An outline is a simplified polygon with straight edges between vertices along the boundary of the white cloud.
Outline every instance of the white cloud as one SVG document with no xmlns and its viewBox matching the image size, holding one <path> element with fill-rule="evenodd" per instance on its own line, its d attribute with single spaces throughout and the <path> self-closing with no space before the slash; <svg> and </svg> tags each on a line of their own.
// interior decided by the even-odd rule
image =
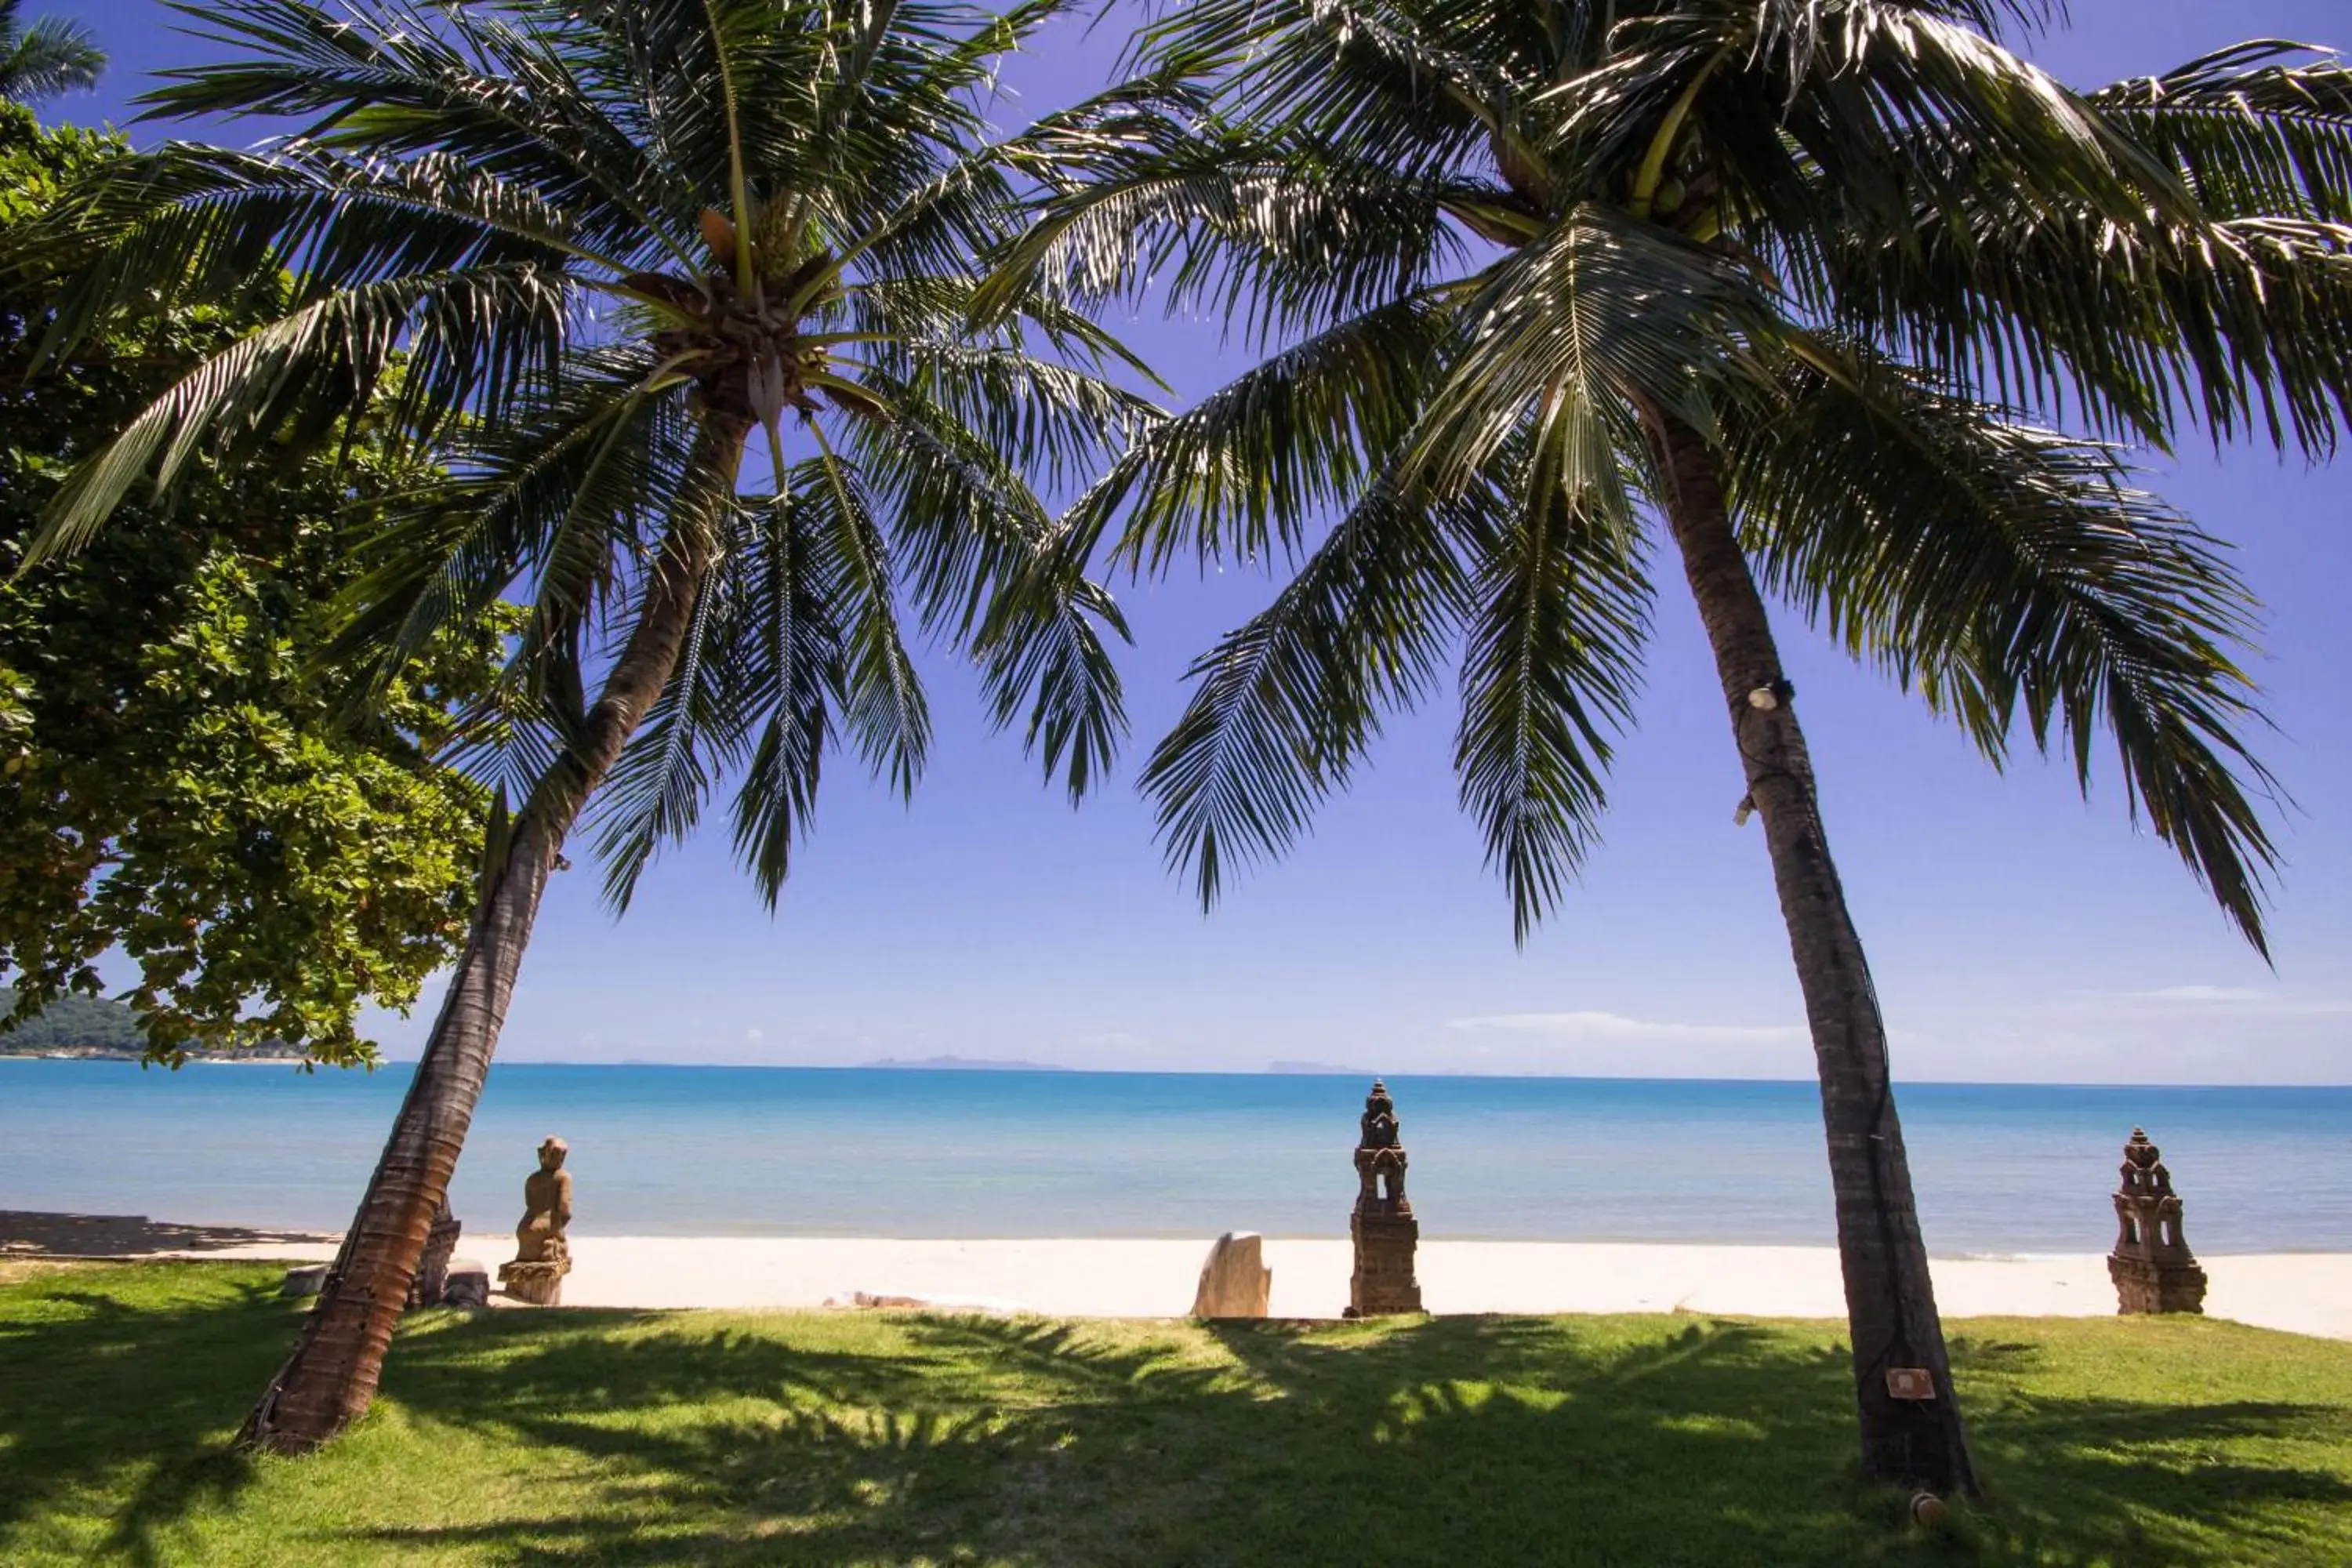
<svg viewBox="0 0 2352 1568">
<path fill-rule="evenodd" d="M 1448 1027 L 1464 1033 L 1530 1035 L 1568 1043 L 1604 1042 L 1777 1045 L 1801 1043 L 1808 1037 L 1803 1028 L 1791 1026 L 1726 1026 L 1643 1020 L 1598 1010 L 1469 1016 L 1449 1020 Z"/>
<path fill-rule="evenodd" d="M 746 1028 L 744 1035 L 745 1040 L 750 1043 L 760 1043 L 765 1039 L 764 1030 L 757 1027 Z"/>
<path fill-rule="evenodd" d="M 2141 991 L 2127 991 L 2109 994 L 2118 998 L 2164 1003 L 2205 1005 L 2257 1003 L 2269 999 L 2272 994 L 2251 988 L 2220 986 L 2205 984 L 2189 984 Z"/>
<path fill-rule="evenodd" d="M 1809 1075 L 1811 1063 L 1802 1026 L 1722 1025 L 1636 1018 L 1597 1009 L 1465 1016 L 1448 1020 L 1445 1029 L 1456 1043 L 1441 1052 L 1441 1071 L 1613 1077 L 1784 1079 Z"/>
<path fill-rule="evenodd" d="M 2157 1009 L 2188 1009 L 2207 1016 L 2230 1015 L 2267 1018 L 2352 1016 L 2352 997 L 2294 992 L 2284 988 L 2268 989 L 2194 984 L 2145 990 L 2092 991 L 2074 994 L 2077 1005 L 2086 1001 L 2095 1008 L 2109 1008 L 2117 1005 Z"/>
</svg>

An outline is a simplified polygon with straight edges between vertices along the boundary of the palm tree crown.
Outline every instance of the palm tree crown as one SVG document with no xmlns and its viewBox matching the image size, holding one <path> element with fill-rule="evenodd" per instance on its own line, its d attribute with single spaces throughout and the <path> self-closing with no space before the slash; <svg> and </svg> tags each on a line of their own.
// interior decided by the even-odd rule
<svg viewBox="0 0 2352 1568">
<path fill-rule="evenodd" d="M 48 547 L 70 548 L 142 472 L 166 482 L 200 450 L 248 448 L 389 377 L 401 427 L 452 454 L 455 478 L 387 518 L 374 573 L 352 601 L 351 641 L 398 661 L 443 625 L 519 586 L 532 601 L 497 737 L 526 791 L 578 736 L 582 687 L 671 575 L 693 605 L 677 671 L 615 772 L 602 837 L 621 900 L 655 845 L 690 825 L 716 772 L 740 770 L 736 837 L 772 899 L 829 747 L 845 740 L 902 788 L 920 772 L 929 720 L 897 620 L 900 600 L 983 665 L 1001 720 L 1034 702 L 1031 734 L 1077 792 L 1097 773 L 1123 721 L 1097 625 L 1118 626 L 1114 608 L 1055 555 L 1051 522 L 1028 483 L 1106 454 L 1149 410 L 1090 370 L 1114 346 L 1076 314 L 1033 298 L 991 333 L 964 330 L 974 253 L 1003 237 L 1017 210 L 981 113 L 993 60 L 1058 9 L 1047 0 L 997 16 L 962 5 L 840 5 L 783 0 L 411 7 L 388 0 L 331 11 L 302 0 L 236 0 L 185 9 L 241 58 L 186 70 L 148 100 L 156 112 L 288 116 L 303 131 L 259 153 L 173 144 L 93 193 L 63 226 L 91 254 L 68 334 L 113 304 L 153 290 L 226 291 L 293 259 L 295 306 L 157 402 L 60 500 Z M 754 493 L 735 493 L 744 457 L 761 467 Z"/>
<path fill-rule="evenodd" d="M 1182 551 L 1301 551 L 1318 518 L 1340 515 L 1272 607 L 1200 661 L 1197 700 L 1147 773 L 1174 856 L 1213 898 L 1227 861 L 1281 849 L 1361 752 L 1383 709 L 1417 700 L 1460 639 L 1462 790 L 1509 883 L 1521 931 L 1561 889 L 1595 827 L 1612 728 L 1628 715 L 1651 588 L 1634 506 L 1662 484 L 1647 426 L 1660 414 L 1707 433 L 1766 585 L 1961 723 L 1996 762 L 2020 718 L 2039 744 L 2063 740 L 2088 787 L 2092 731 L 2108 729 L 2131 796 L 2255 942 L 2270 847 L 2254 800 L 2268 782 L 2238 737 L 2251 689 L 2232 659 L 2252 608 L 2210 540 L 2136 487 L 2117 448 L 2033 424 L 2021 405 L 2078 416 L 2098 436 L 2169 443 L 2186 419 L 2328 449 L 2352 393 L 2352 70 L 2290 45 L 2255 44 L 2088 96 L 2071 93 L 1984 36 L 2039 12 L 2020 0 L 1481 4 L 1481 0 L 1199 0 L 1147 32 L 1129 107 L 1065 138 L 1062 193 L 1001 275 L 1095 294 L 1157 277 L 1175 303 L 1225 302 L 1282 351 L 1138 444 L 1079 510 L 1087 528 L 1124 516 L 1123 558 L 1160 566 Z"/>
<path fill-rule="evenodd" d="M 26 26 L 18 21 L 22 0 L 0 0 L 0 100 L 29 104 L 97 84 L 108 60 L 86 27 L 54 17 L 38 17 Z"/>
</svg>

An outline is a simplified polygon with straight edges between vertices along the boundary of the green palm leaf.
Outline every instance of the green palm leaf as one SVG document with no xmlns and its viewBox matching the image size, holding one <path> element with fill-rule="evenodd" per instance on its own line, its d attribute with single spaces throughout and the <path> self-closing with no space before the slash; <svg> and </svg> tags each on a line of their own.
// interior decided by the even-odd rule
<svg viewBox="0 0 2352 1568">
<path fill-rule="evenodd" d="M 2089 96 L 2089 102 L 2137 142 L 2180 171 L 2205 212 L 2219 218 L 2298 216 L 2336 225 L 2352 222 L 2352 69 L 2332 54 L 2281 40 L 2254 40 L 2213 52 L 2162 75 L 2121 82 Z"/>
<path fill-rule="evenodd" d="M 2183 858 L 2259 949 L 2263 880 L 2276 860 L 2257 798 L 2275 792 L 2241 731 L 2254 720 L 2254 689 L 2239 666 L 2254 629 L 2254 602 L 2213 541 L 2158 499 L 2132 486 L 2130 470 L 2111 447 L 2012 421 L 1998 411 L 1952 398 L 1868 357 L 1841 356 L 1835 375 L 1810 370 L 1796 375 L 1788 401 L 1760 406 L 1730 445 L 1738 505 L 1754 531 L 1762 575 L 1850 647 L 1957 719 L 1988 757 L 2000 763 L 2020 723 L 2039 748 L 2062 744 L 2087 794 L 2099 731 L 2111 734 L 2127 801 Z"/>
<path fill-rule="evenodd" d="M 1186 675 L 1197 684 L 1183 715 L 1155 750 L 1138 783 L 1153 804 L 1171 868 L 1191 873 L 1203 908 L 1213 904 L 1231 865 L 1279 855 L 1306 830 L 1317 804 L 1346 784 L 1354 765 L 1378 733 L 1383 713 L 1411 707 L 1423 694 L 1465 610 L 1456 541 L 1495 531 L 1497 500 L 1482 487 L 1442 506 L 1377 479 L 1286 584 L 1273 604 L 1194 661 Z"/>
<path fill-rule="evenodd" d="M 1453 324 L 1451 313 L 1438 296 L 1412 294 L 1326 331 L 1273 356 L 1188 410 L 1145 431 L 1072 509 L 1072 526 L 1082 538 L 1093 538 L 1123 512 L 1128 520 L 1112 552 L 1138 570 L 1162 571 L 1180 553 L 1192 550 L 1203 561 L 1224 552 L 1253 561 L 1297 547 L 1310 521 L 1324 509 L 1345 503 L 1377 473 L 1409 431 Z"/>
<path fill-rule="evenodd" d="M 27 26 L 17 22 L 21 0 L 0 0 L 0 100 L 29 103 L 94 85 L 102 74 L 108 57 L 95 43 L 88 28 L 58 17 L 37 17 Z"/>
<path fill-rule="evenodd" d="M 1498 456 L 1511 479 L 1512 509 L 1498 527 L 1465 542 L 1476 566 L 1461 678 L 1463 712 L 1454 757 L 1464 806 L 1482 826 L 1490 866 L 1500 871 L 1512 902 L 1515 936 L 1521 942 L 1564 889 L 1598 831 L 1613 731 L 1629 721 L 1649 618 L 1650 589 L 1637 532 L 1629 526 L 1623 503 L 1576 471 L 1584 434 L 1561 405 L 1553 405 Z"/>
</svg>

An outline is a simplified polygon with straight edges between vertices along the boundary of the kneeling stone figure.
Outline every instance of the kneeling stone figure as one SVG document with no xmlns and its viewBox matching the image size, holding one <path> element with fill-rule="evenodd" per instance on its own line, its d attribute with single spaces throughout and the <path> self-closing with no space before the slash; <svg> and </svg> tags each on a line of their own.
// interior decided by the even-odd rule
<svg viewBox="0 0 2352 1568">
<path fill-rule="evenodd" d="M 572 1215 L 572 1177 L 562 1168 L 569 1148 L 562 1139 L 550 1136 L 539 1148 L 539 1169 L 525 1180 L 526 1212 L 517 1229 L 518 1257 L 499 1269 L 505 1294 L 517 1300 L 540 1305 L 560 1305 L 562 1277 L 571 1270 L 566 1228 Z"/>
</svg>

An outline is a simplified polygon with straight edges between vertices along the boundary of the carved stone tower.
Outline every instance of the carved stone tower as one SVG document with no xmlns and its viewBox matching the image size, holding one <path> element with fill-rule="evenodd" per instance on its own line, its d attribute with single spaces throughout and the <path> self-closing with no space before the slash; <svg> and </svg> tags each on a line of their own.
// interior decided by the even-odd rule
<svg viewBox="0 0 2352 1568">
<path fill-rule="evenodd" d="M 2201 1312 L 2208 1279 L 2186 1244 L 2181 1226 L 2182 1200 L 2173 1192 L 2168 1172 L 2143 1130 L 2136 1128 L 2124 1151 L 2120 1186 L 2114 1198 L 2119 1223 L 2118 1239 L 2108 1259 L 2109 1272 L 2117 1290 L 2120 1313 Z"/>
<path fill-rule="evenodd" d="M 1423 1308 L 1414 1266 L 1419 1227 L 1405 1193 L 1407 1154 L 1401 1143 L 1393 1102 L 1381 1081 L 1376 1079 L 1367 1099 L 1359 1145 L 1353 1157 L 1360 1185 L 1349 1224 L 1355 1260 L 1349 1305 L 1344 1315 L 1350 1319 L 1422 1311 Z"/>
</svg>

